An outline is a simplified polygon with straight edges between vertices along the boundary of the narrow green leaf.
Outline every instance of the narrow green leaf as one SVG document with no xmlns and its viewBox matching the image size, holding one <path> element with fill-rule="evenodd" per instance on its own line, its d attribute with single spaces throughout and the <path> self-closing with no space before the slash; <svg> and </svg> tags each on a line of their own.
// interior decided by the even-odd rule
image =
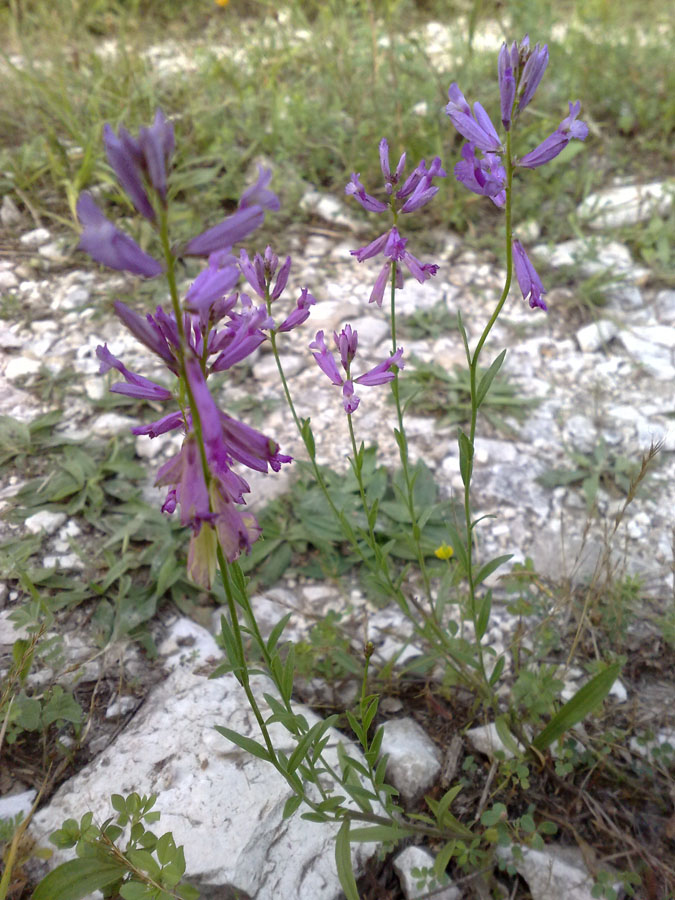
<svg viewBox="0 0 675 900">
<path fill-rule="evenodd" d="M 149 900 L 149 898 L 153 897 L 152 889 L 148 886 L 141 882 L 133 881 L 125 884 L 120 887 L 119 893 L 123 900 Z"/>
<path fill-rule="evenodd" d="M 406 832 L 397 826 L 379 825 L 354 828 L 350 829 L 349 840 L 353 843 L 382 842 L 397 842 L 406 836 Z"/>
<path fill-rule="evenodd" d="M 493 362 L 482 377 L 479 383 L 476 394 L 476 407 L 479 408 L 488 392 L 493 380 L 504 361 L 507 352 L 505 348 Z"/>
<path fill-rule="evenodd" d="M 102 860 L 97 857 L 85 857 L 66 862 L 52 870 L 38 885 L 30 900 L 80 900 L 95 890 L 101 890 L 120 880 L 126 873 L 126 869 L 118 864 Z"/>
<path fill-rule="evenodd" d="M 434 874 L 439 880 L 445 873 L 447 867 L 454 853 L 457 843 L 455 839 L 446 843 L 435 858 L 433 868 Z"/>
<path fill-rule="evenodd" d="M 260 744 L 254 740 L 245 736 L 241 735 L 234 731 L 223 726 L 215 725 L 215 729 L 226 738 L 250 754 L 266 761 L 270 761 L 270 757 L 268 751 Z"/>
<path fill-rule="evenodd" d="M 486 632 L 490 616 L 492 601 L 492 591 L 488 590 L 481 603 L 477 618 L 476 627 L 476 637 L 477 641 L 480 641 Z"/>
<path fill-rule="evenodd" d="M 458 429 L 459 461 L 460 473 L 465 486 L 470 480 L 472 470 L 473 458 L 473 448 L 468 436 L 460 429 Z"/>
<path fill-rule="evenodd" d="M 497 660 L 495 664 L 494 668 L 489 678 L 489 682 L 490 686 L 494 686 L 500 678 L 505 666 L 505 656 L 501 655 Z"/>
<path fill-rule="evenodd" d="M 512 558 L 513 554 L 507 554 L 495 558 L 484 564 L 480 569 L 474 579 L 474 584 L 477 585 L 481 583 L 500 566 Z"/>
<path fill-rule="evenodd" d="M 495 720 L 495 726 L 500 740 L 506 749 L 508 749 L 515 757 L 521 757 L 523 751 L 509 729 L 505 715 L 500 715 Z"/>
<path fill-rule="evenodd" d="M 279 687 L 285 701 L 290 702 L 293 690 L 293 686 L 295 666 L 295 653 L 294 644 L 289 644 L 287 656 L 284 664 L 282 678 Z"/>
<path fill-rule="evenodd" d="M 311 460 L 315 458 L 315 444 L 312 430 L 310 424 L 310 419 L 309 417 L 302 420 L 301 431 L 302 437 Z"/>
<path fill-rule="evenodd" d="M 275 625 L 270 634 L 267 644 L 267 651 L 271 654 L 274 650 L 278 641 L 282 634 L 285 627 L 292 615 L 293 614 L 289 612 Z"/>
<path fill-rule="evenodd" d="M 444 525 L 448 534 L 450 546 L 454 549 L 454 556 L 461 566 L 464 573 L 466 574 L 468 570 L 468 558 L 464 539 L 454 524 L 448 522 Z"/>
<path fill-rule="evenodd" d="M 438 803 L 436 808 L 434 811 L 440 825 L 442 825 L 442 821 L 444 816 L 449 810 L 452 803 L 462 789 L 461 783 L 453 786 L 446 792 Z"/>
<path fill-rule="evenodd" d="M 299 807 L 302 803 L 302 797 L 296 794 L 292 794 L 285 803 L 283 810 L 282 817 L 284 820 L 290 817 Z"/>
<path fill-rule="evenodd" d="M 606 697 L 619 674 L 621 669 L 621 663 L 615 662 L 597 674 L 577 691 L 575 695 L 556 713 L 548 724 L 535 738 L 532 743 L 535 748 L 541 751 L 545 749 L 563 734 L 581 721 Z"/>
<path fill-rule="evenodd" d="M 468 365 L 471 366 L 471 356 L 469 347 L 467 334 L 463 323 L 460 310 L 458 310 L 457 316 L 458 326 L 462 339 L 465 350 Z"/>
<path fill-rule="evenodd" d="M 350 843 L 350 822 L 345 818 L 336 837 L 335 848 L 335 855 L 338 878 L 347 900 L 359 900 L 359 897 L 351 862 Z"/>
</svg>

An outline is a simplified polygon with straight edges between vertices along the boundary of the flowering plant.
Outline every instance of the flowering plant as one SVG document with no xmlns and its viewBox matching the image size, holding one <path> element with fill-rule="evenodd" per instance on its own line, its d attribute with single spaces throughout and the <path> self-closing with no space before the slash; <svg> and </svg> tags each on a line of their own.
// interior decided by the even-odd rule
<svg viewBox="0 0 675 900">
<path fill-rule="evenodd" d="M 291 258 L 281 263 L 271 247 L 251 257 L 244 248 L 234 255 L 233 246 L 250 236 L 280 203 L 269 187 L 271 173 L 261 168 L 257 182 L 242 194 L 236 213 L 182 244 L 171 244 L 168 225 L 169 170 L 174 147 L 173 127 L 161 113 L 135 138 L 122 127 L 117 134 L 107 125 L 103 134 L 108 159 L 136 211 L 153 225 L 162 251 L 158 260 L 108 221 L 88 193 L 81 196 L 77 209 L 83 229 L 80 244 L 97 262 L 147 278 L 166 276 L 172 306 L 143 317 L 119 301 L 114 308 L 121 321 L 145 347 L 159 358 L 174 380 L 172 389 L 128 370 L 105 345 L 97 348 L 102 373 L 115 369 L 123 378 L 110 389 L 125 395 L 167 404 L 167 411 L 156 421 L 133 430 L 153 437 L 175 430 L 183 435 L 181 450 L 159 468 L 155 483 L 168 489 L 162 508 L 168 515 L 180 508 L 181 522 L 192 530 L 187 569 L 195 582 L 208 587 L 220 571 L 229 615 L 222 618 L 222 635 L 230 669 L 245 692 L 260 730 L 260 742 L 218 725 L 220 734 L 273 765 L 292 790 L 285 816 L 304 804 L 314 820 L 335 825 L 337 869 L 347 898 L 359 900 L 348 852 L 351 842 L 428 836 L 444 841 L 439 872 L 453 856 L 475 859 L 475 849 L 485 837 L 459 822 L 448 810 L 460 787 L 455 784 L 440 801 L 426 801 L 434 816 L 408 816 L 385 781 L 386 757 L 381 759 L 382 727 L 370 734 L 379 699 L 367 691 L 373 644 L 365 643 L 361 695 L 347 719 L 364 752 L 359 759 L 343 750 L 339 767 L 326 758 L 326 733 L 336 716 L 310 726 L 292 707 L 293 654 L 278 649 L 286 619 L 277 625 L 268 641 L 263 640 L 238 559 L 261 536 L 258 522 L 243 506 L 250 487 L 236 466 L 274 472 L 292 461 L 274 440 L 224 412 L 207 382 L 212 373 L 230 370 L 268 340 L 275 358 L 282 388 L 324 498 L 354 550 L 411 621 L 415 637 L 441 659 L 453 683 L 463 683 L 493 715 L 505 742 L 536 758 L 570 725 L 580 720 L 609 688 L 617 673 L 602 672 L 591 681 L 593 689 L 562 707 L 545 728 L 532 735 L 523 728 L 514 703 L 502 707 L 496 691 L 508 660 L 485 645 L 493 598 L 483 583 L 508 557 L 475 563 L 471 484 L 478 413 L 505 358 L 504 349 L 481 375 L 478 360 L 509 294 L 514 270 L 522 294 L 532 308 L 546 309 L 544 286 L 512 228 L 513 175 L 517 168 L 533 169 L 555 158 L 572 138 L 584 140 L 589 130 L 578 118 L 580 103 L 570 103 L 569 114 L 547 139 L 518 159 L 511 146 L 519 115 L 533 99 L 548 62 L 548 47 L 530 47 L 528 38 L 500 49 L 497 68 L 503 138 L 479 101 L 471 108 L 456 83 L 451 84 L 446 112 L 456 129 L 467 141 L 453 172 L 461 183 L 505 211 L 506 278 L 503 291 L 475 346 L 471 347 L 460 315 L 459 326 L 470 375 L 471 411 L 469 431 L 458 430 L 459 466 L 464 487 L 462 528 L 447 522 L 447 539 L 436 550 L 436 558 L 454 566 L 452 577 L 436 584 L 421 536 L 430 512 L 417 502 L 399 386 L 405 356 L 397 337 L 396 300 L 406 271 L 422 285 L 439 272 L 439 265 L 414 257 L 401 230 L 405 215 L 421 212 L 440 190 L 434 180 L 448 177 L 437 156 L 428 167 L 424 159 L 404 178 L 405 152 L 392 172 L 387 139 L 380 140 L 379 155 L 384 184 L 382 197 L 368 193 L 355 172 L 344 190 L 368 212 L 388 216 L 386 229 L 367 245 L 351 251 L 359 263 L 381 257 L 369 300 L 381 309 L 388 284 L 391 354 L 371 368 L 353 375 L 359 335 L 349 322 L 333 334 L 337 359 L 320 329 L 308 345 L 319 368 L 341 392 L 351 448 L 350 462 L 358 483 L 366 526 L 355 525 L 335 502 L 316 459 L 316 443 L 310 421 L 298 416 L 277 348 L 279 336 L 306 322 L 317 300 L 303 287 L 293 309 L 276 318 L 276 305 L 288 286 Z M 389 563 L 389 548 L 377 538 L 378 501 L 369 496 L 363 479 L 364 443 L 356 440 L 359 404 L 356 388 L 389 384 L 398 420 L 394 433 L 402 468 L 401 497 L 409 519 L 411 555 L 418 565 L 420 582 L 408 585 Z M 265 695 L 273 714 L 267 719 L 252 687 L 241 621 L 277 693 Z M 176 281 L 176 261 L 189 256 L 205 257 L 207 264 L 181 300 Z M 463 618 L 472 626 L 469 640 L 445 616 L 450 591 L 459 594 Z M 290 756 L 273 744 L 268 725 L 280 721 L 297 742 Z M 258 299 L 236 289 L 242 275 Z M 467 586 L 463 597 L 458 590 L 462 578 Z"/>
</svg>

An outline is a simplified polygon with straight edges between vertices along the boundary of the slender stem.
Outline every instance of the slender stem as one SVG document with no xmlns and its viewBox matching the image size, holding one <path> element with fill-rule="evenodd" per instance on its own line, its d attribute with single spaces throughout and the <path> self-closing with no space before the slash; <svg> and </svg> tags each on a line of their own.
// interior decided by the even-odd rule
<svg viewBox="0 0 675 900">
<path fill-rule="evenodd" d="M 391 387 L 396 406 L 399 436 L 397 441 L 403 474 L 406 486 L 406 501 L 411 524 L 411 531 L 421 575 L 423 579 L 425 595 L 435 617 L 435 610 L 432 598 L 430 579 L 421 544 L 421 530 L 419 526 L 415 510 L 413 485 L 411 480 L 408 462 L 408 445 L 405 431 L 398 379 L 398 370 L 395 366 L 395 373 L 394 378 L 391 382 Z M 397 349 L 396 326 L 396 308 L 395 299 L 397 262 L 392 259 L 391 270 L 390 314 L 392 348 L 394 354 Z"/>
<path fill-rule="evenodd" d="M 428 640 L 428 636 L 413 618 L 407 599 L 398 584 L 394 582 L 384 557 L 378 551 L 374 560 L 366 554 L 354 534 L 344 529 L 344 519 L 334 502 L 322 473 L 317 463 L 315 450 L 297 413 L 278 352 L 275 333 L 270 333 L 271 345 L 287 402 L 299 433 L 307 451 L 316 480 L 333 514 L 343 530 L 347 539 L 364 564 L 373 571 L 381 573 L 386 580 L 387 586 L 398 605 L 412 623 L 416 631 L 423 639 Z M 412 602 L 426 624 L 433 632 L 453 661 L 447 663 L 462 682 L 480 693 L 485 695 L 485 687 L 481 680 L 477 680 L 466 668 L 465 664 L 454 657 L 450 639 L 438 622 L 413 598 Z"/>
<path fill-rule="evenodd" d="M 511 152 L 511 133 L 507 131 L 506 161 L 505 239 L 506 243 L 505 251 L 507 268 L 505 283 L 499 300 L 479 339 L 470 361 L 471 419 L 469 437 L 471 448 L 471 458 L 467 460 L 467 471 L 464 488 L 464 504 L 467 546 L 467 576 L 469 588 L 469 606 L 476 636 L 475 638 L 481 672 L 487 684 L 489 683 L 485 667 L 482 640 L 478 638 L 478 608 L 476 600 L 476 588 L 473 569 L 473 527 L 470 496 L 478 408 L 477 395 L 477 382 L 478 364 L 481 351 L 506 301 L 510 288 L 512 276 L 512 193 L 513 167 Z"/>
</svg>

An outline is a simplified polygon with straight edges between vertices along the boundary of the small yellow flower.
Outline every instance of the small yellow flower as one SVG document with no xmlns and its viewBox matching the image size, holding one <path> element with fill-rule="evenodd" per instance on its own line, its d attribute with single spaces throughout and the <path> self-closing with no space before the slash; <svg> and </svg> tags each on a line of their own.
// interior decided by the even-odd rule
<svg viewBox="0 0 675 900">
<path fill-rule="evenodd" d="M 229 0 L 215 0 L 216 5 L 223 7 L 227 6 L 229 2 Z"/>
<path fill-rule="evenodd" d="M 453 548 L 446 543 L 444 541 L 434 552 L 436 557 L 443 560 L 447 560 L 451 558 L 454 554 Z"/>
</svg>

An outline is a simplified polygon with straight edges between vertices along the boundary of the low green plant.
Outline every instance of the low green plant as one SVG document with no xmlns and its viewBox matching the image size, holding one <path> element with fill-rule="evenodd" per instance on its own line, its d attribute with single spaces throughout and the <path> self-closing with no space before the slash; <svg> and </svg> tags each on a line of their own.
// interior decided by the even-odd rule
<svg viewBox="0 0 675 900">
<path fill-rule="evenodd" d="M 412 355 L 410 367 L 401 383 L 400 396 L 406 408 L 414 407 L 417 414 L 437 416 L 440 425 L 466 424 L 471 418 L 471 387 L 468 373 L 465 368 L 456 365 L 451 373 L 435 362 L 425 362 Z M 513 437 L 517 429 L 507 419 L 512 419 L 521 422 L 536 403 L 533 399 L 519 396 L 518 391 L 504 375 L 498 375 L 492 383 L 491 389 L 481 408 L 483 415 L 496 431 Z M 481 376 L 486 373 L 481 369 Z"/>
<path fill-rule="evenodd" d="M 75 848 L 77 858 L 58 865 L 37 885 L 31 900 L 79 900 L 85 895 L 99 889 L 105 898 L 122 898 L 126 900 L 198 900 L 199 891 L 182 881 L 186 868 L 183 847 L 176 844 L 170 831 L 158 836 L 147 827 L 160 819 L 160 812 L 153 810 L 157 796 L 140 796 L 134 792 L 125 797 L 115 793 L 110 798 L 115 814 L 100 824 L 95 823 L 93 813 L 86 812 L 78 822 L 74 819 L 66 819 L 60 828 L 51 835 L 50 840 L 59 849 Z M 122 840 L 126 834 L 126 842 L 122 848 Z"/>
<path fill-rule="evenodd" d="M 537 477 L 537 481 L 545 487 L 552 488 L 563 486 L 578 486 L 582 489 L 589 511 L 595 508 L 598 492 L 601 488 L 610 493 L 628 496 L 632 484 L 641 467 L 628 457 L 611 449 L 602 436 L 592 451 L 585 452 L 573 449 L 566 449 L 567 455 L 572 463 L 572 467 L 561 467 L 548 469 Z"/>
<path fill-rule="evenodd" d="M 344 540 L 342 528 L 333 511 L 326 505 L 324 491 L 316 482 L 310 465 L 299 460 L 297 466 L 301 475 L 293 482 L 289 493 L 274 500 L 261 512 L 260 521 L 265 538 L 253 546 L 250 555 L 240 560 L 242 571 L 252 576 L 252 586 L 273 584 L 290 566 L 300 574 L 313 578 L 338 577 L 357 566 L 364 584 L 373 598 L 388 596 L 387 589 L 365 566 L 364 559 L 372 558 L 372 550 L 364 539 L 360 539 L 356 549 Z M 368 503 L 378 503 L 379 515 L 374 531 L 377 540 L 402 567 L 415 557 L 416 550 L 406 526 L 407 509 L 404 478 L 400 469 L 392 473 L 377 461 L 377 448 L 373 446 L 363 450 L 361 478 Z M 431 559 L 446 535 L 445 523 L 457 519 L 458 511 L 453 501 L 441 500 L 434 476 L 422 460 L 412 467 L 414 505 L 425 517 L 421 540 L 424 555 Z M 342 474 L 321 466 L 321 474 L 345 520 L 356 530 L 367 527 L 358 481 L 352 471 Z"/>
</svg>

